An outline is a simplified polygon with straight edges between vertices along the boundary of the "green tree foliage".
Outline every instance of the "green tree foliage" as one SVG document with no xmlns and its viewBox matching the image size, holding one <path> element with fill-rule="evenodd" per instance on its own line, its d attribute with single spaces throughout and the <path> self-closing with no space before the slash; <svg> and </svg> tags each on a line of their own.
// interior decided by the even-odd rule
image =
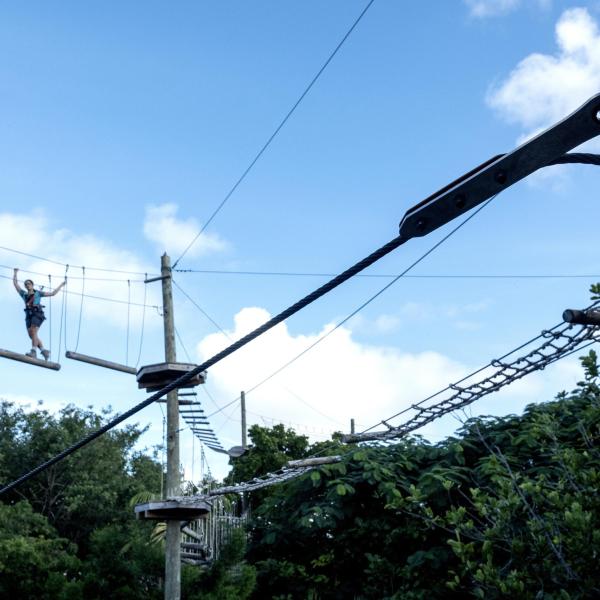
<svg viewBox="0 0 600 600">
<path fill-rule="evenodd" d="M 238 458 L 230 459 L 232 468 L 225 480 L 225 484 L 233 484 L 244 481 L 249 481 L 256 477 L 276 471 L 282 467 L 290 460 L 303 458 L 308 455 L 309 443 L 307 436 L 298 435 L 291 429 L 286 429 L 283 424 L 278 424 L 271 428 L 265 428 L 258 425 L 252 425 L 248 431 L 251 442 L 245 454 Z M 269 495 L 270 490 L 265 490 L 253 494 L 250 499 L 252 508 L 258 505 L 263 499 Z"/>
<path fill-rule="evenodd" d="M 600 551 L 600 394 L 596 354 L 592 352 L 582 360 L 586 377 L 571 394 L 560 394 L 556 401 L 529 406 L 521 417 L 471 419 L 456 436 L 434 446 L 416 437 L 388 447 L 375 446 L 354 448 L 342 463 L 327 465 L 283 486 L 276 486 L 255 510 L 249 559 L 257 568 L 256 598 L 395 598 L 399 599 L 464 598 L 582 599 L 600 597 L 600 575 L 596 564 Z"/>
<path fill-rule="evenodd" d="M 159 582 L 163 570 L 161 550 L 147 546 L 151 525 L 135 521 L 129 499 L 143 492 L 158 492 L 160 488 L 161 466 L 152 457 L 133 449 L 144 430 L 132 425 L 120 430 L 113 430 L 83 449 L 3 496 L 0 506 L 0 596 L 16 598 L 38 597 L 43 598 L 145 598 L 160 597 Z M 101 426 L 109 416 L 108 412 L 102 415 L 70 406 L 53 415 L 42 409 L 27 413 L 4 401 L 0 406 L 0 476 L 4 482 L 15 479 Z"/>
<path fill-rule="evenodd" d="M 22 501 L 10 506 L 0 504 L 0 598 L 80 598 L 81 586 L 76 580 L 82 564 L 75 555 L 75 546 L 67 540 L 58 537 L 56 532 L 44 516 L 34 512 L 27 501 Z"/>
<path fill-rule="evenodd" d="M 229 542 L 221 551 L 219 559 L 214 562 L 209 569 L 200 569 L 192 567 L 185 567 L 182 573 L 182 582 L 183 596 L 189 600 L 247 600 L 255 588 L 256 572 L 255 568 L 244 561 L 244 557 L 246 550 L 246 535 L 243 530 L 237 529 L 232 532 Z"/>
</svg>

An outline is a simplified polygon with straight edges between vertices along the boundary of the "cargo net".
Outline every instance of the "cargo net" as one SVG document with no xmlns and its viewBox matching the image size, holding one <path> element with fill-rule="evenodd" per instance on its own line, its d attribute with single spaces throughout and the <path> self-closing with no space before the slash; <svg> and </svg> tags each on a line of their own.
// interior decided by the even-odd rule
<svg viewBox="0 0 600 600">
<path fill-rule="evenodd" d="M 499 359 L 492 360 L 489 364 L 457 382 L 381 422 L 388 430 L 344 435 L 341 441 L 352 442 L 387 440 L 402 437 L 447 414 L 467 406 L 488 394 L 495 392 L 532 372 L 542 370 L 548 365 L 600 340 L 600 328 L 597 324 L 591 325 L 581 325 L 562 322 L 515 349 Z M 597 315 L 599 301 L 582 311 L 586 314 Z M 473 383 L 469 383 L 474 377 L 491 370 L 495 371 L 482 379 Z M 404 415 L 407 420 L 399 425 L 393 426 L 388 422 Z M 535 348 L 516 358 L 512 356 L 535 344 L 539 344 Z"/>
</svg>

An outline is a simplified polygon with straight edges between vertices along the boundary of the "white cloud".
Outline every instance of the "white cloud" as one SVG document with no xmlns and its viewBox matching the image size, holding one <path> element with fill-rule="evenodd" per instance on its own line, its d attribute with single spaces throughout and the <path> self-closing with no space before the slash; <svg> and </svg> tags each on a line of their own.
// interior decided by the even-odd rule
<svg viewBox="0 0 600 600">
<path fill-rule="evenodd" d="M 481 365 L 464 365 L 438 352 L 411 353 L 388 347 L 360 343 L 353 338 L 353 331 L 347 325 L 335 331 L 325 340 L 246 397 L 248 426 L 254 423 L 269 427 L 279 422 L 316 442 L 327 438 L 326 432 L 349 431 L 351 419 L 355 419 L 357 432 L 375 426 L 379 430 L 384 429 L 380 421 L 409 408 L 405 414 L 391 420 L 391 424 L 398 425 L 413 416 L 412 405 L 456 382 L 492 358 L 481 356 Z M 209 369 L 207 384 L 208 390 L 220 407 L 238 399 L 241 390 L 248 390 L 288 362 L 333 328 L 330 323 L 319 331 L 304 335 L 292 335 L 284 322 Z M 498 393 L 491 394 L 469 407 L 466 414 L 499 414 L 520 413 L 527 404 L 551 400 L 562 389 L 571 390 L 582 376 L 578 361 L 573 358 L 526 377 Z M 243 308 L 235 317 L 233 329 L 223 334 L 210 334 L 197 344 L 198 362 L 211 357 L 268 320 L 271 315 L 261 307 Z M 213 428 L 225 448 L 240 443 L 240 403 L 233 403 L 222 412 L 198 391 Z M 415 432 L 434 441 L 454 433 L 464 415 L 445 417 Z M 224 460 L 217 470 L 220 476 L 227 471 Z M 492 372 L 487 370 L 468 382 L 476 381 Z M 211 455 L 211 466 L 221 460 Z M 483 307 L 475 303 L 471 308 L 475 312 Z"/>
<path fill-rule="evenodd" d="M 110 242 L 88 234 L 77 235 L 65 229 L 55 228 L 43 211 L 37 210 L 26 214 L 0 213 L 0 238 L 4 247 L 45 258 L 60 263 L 72 265 L 67 272 L 67 308 L 70 329 L 77 325 L 82 290 L 85 294 L 82 316 L 86 319 L 96 319 L 121 328 L 127 325 L 128 299 L 133 303 L 142 304 L 144 297 L 143 275 L 133 275 L 132 273 L 156 272 L 156 267 L 150 268 L 131 252 L 120 249 Z M 12 277 L 12 267 L 20 267 L 18 278 L 21 282 L 26 278 L 33 279 L 37 287 L 54 288 L 64 279 L 65 269 L 62 265 L 0 249 L 0 273 L 10 281 Z M 129 310 L 130 327 L 139 327 L 143 308 L 130 305 Z M 0 285 L 0 299 L 18 301 L 11 284 L 5 279 L 6 285 Z M 161 305 L 155 289 L 148 288 L 145 303 L 151 305 Z M 52 299 L 54 316 L 59 314 L 62 301 L 62 292 Z M 91 270 L 90 266 L 99 269 L 118 269 L 129 273 L 116 273 Z M 93 296 L 112 299 L 117 302 L 110 302 L 93 298 Z M 84 287 L 82 265 L 87 267 Z M 120 281 L 106 281 L 114 278 Z M 127 278 L 133 281 L 128 285 Z"/>
<path fill-rule="evenodd" d="M 185 251 L 190 243 L 194 240 L 200 231 L 200 227 L 196 220 L 192 218 L 185 220 L 176 218 L 178 208 L 176 204 L 168 203 L 160 205 L 153 205 L 147 206 L 144 224 L 144 233 L 147 239 L 156 243 L 160 251 L 166 251 L 171 254 L 179 254 Z M 189 256 L 199 256 L 214 252 L 223 251 L 228 247 L 227 243 L 215 234 L 202 233 L 189 249 Z"/>
<path fill-rule="evenodd" d="M 521 0 L 465 0 L 466 3 L 470 11 L 471 16 L 481 18 L 504 15 L 518 8 L 521 3 Z"/>
<path fill-rule="evenodd" d="M 359 313 L 349 321 L 348 325 L 353 331 L 366 335 L 386 335 L 397 331 L 406 325 L 410 323 L 431 321 L 433 317 L 437 318 L 441 315 L 445 315 L 458 329 L 478 329 L 480 324 L 464 319 L 486 311 L 490 309 L 490 301 L 484 300 L 479 302 L 462 305 L 451 305 L 427 303 L 406 302 L 398 308 L 397 312 L 392 314 L 382 314 L 372 319 L 366 318 Z"/>
<path fill-rule="evenodd" d="M 556 24 L 557 52 L 553 55 L 534 53 L 524 58 L 501 84 L 492 88 L 487 97 L 487 103 L 509 122 L 516 123 L 526 128 L 525 137 L 529 137 L 566 116 L 600 90 L 600 36 L 597 23 L 583 7 L 565 10 Z"/>
<path fill-rule="evenodd" d="M 465 374 L 467 368 L 436 352 L 406 353 L 391 348 L 360 344 L 353 339 L 351 330 L 342 327 L 331 334 L 327 339 L 247 397 L 249 422 L 269 423 L 256 415 L 260 415 L 291 425 L 301 433 L 310 434 L 310 429 L 328 431 L 349 430 L 350 419 L 355 418 L 358 427 L 371 425 Z M 281 324 L 209 369 L 209 382 L 216 395 L 225 404 L 269 375 L 309 346 L 334 326 L 328 324 L 319 332 L 306 335 L 291 335 L 285 324 Z M 238 339 L 269 319 L 269 314 L 261 308 L 245 308 L 235 315 L 235 329 L 227 334 L 233 339 Z M 220 333 L 207 336 L 198 345 L 200 360 L 208 358 L 231 343 Z M 237 423 L 231 426 L 236 433 L 239 428 Z M 220 420 L 215 416 L 215 427 Z"/>
<path fill-rule="evenodd" d="M 527 3 L 520 0 L 464 0 L 469 9 L 470 15 L 476 18 L 485 18 L 503 16 L 516 10 Z M 529 0 L 529 4 L 533 4 L 542 9 L 547 9 L 552 5 L 552 0 L 536 0 L 534 3 Z"/>
</svg>

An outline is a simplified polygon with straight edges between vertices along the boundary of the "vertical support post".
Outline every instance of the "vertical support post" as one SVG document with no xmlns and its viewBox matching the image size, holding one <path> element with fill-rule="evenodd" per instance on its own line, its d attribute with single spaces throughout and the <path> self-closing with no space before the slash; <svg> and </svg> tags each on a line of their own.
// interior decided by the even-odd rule
<svg viewBox="0 0 600 600">
<path fill-rule="evenodd" d="M 178 392 L 175 390 L 167 394 L 167 456 L 166 497 L 178 496 L 180 492 L 179 417 Z M 165 600 L 180 600 L 180 595 L 181 545 L 180 522 L 175 520 L 167 520 L 165 555 Z M 176 362 L 176 353 L 172 287 L 170 257 L 165 253 L 161 258 L 161 266 L 163 309 L 165 354 L 165 362 Z"/>
<path fill-rule="evenodd" d="M 246 415 L 245 392 L 241 390 L 241 437 L 242 447 L 245 448 L 247 447 L 247 438 Z"/>
<path fill-rule="evenodd" d="M 350 428 L 351 432 L 351 434 L 354 434 L 355 432 L 355 422 L 354 418 L 351 418 Z"/>
</svg>

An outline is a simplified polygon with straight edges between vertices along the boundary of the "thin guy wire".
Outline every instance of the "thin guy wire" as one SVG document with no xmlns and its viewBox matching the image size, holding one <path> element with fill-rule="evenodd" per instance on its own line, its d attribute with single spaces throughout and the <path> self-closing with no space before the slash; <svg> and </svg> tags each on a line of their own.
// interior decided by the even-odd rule
<svg viewBox="0 0 600 600">
<path fill-rule="evenodd" d="M 89 277 L 87 274 L 85 278 L 88 281 L 113 282 L 122 283 L 128 280 L 124 278 L 101 278 Z M 19 268 L 19 270 L 25 273 L 42 276 L 46 275 L 46 273 L 34 271 L 27 269 L 23 268 Z M 0 268 L 3 268 L 8 270 L 12 270 L 13 268 L 12 266 L 0 264 Z M 145 279 L 131 279 L 132 282 L 137 283 L 143 283 Z M 71 276 L 71 280 L 81 280 L 83 277 Z M 146 279 L 148 275 L 146 272 Z"/>
<path fill-rule="evenodd" d="M 221 326 L 204 311 L 192 297 L 188 295 L 173 278 L 172 281 L 176 288 L 197 308 L 217 329 L 231 341 L 231 337 L 227 333 Z"/>
<path fill-rule="evenodd" d="M 600 275 L 588 274 L 577 275 L 573 274 L 524 274 L 520 275 L 516 274 L 423 274 L 416 275 L 406 275 L 405 278 L 424 279 L 567 279 L 600 278 Z M 179 273 L 208 274 L 237 275 L 263 276 L 304 277 L 331 277 L 335 274 L 327 273 L 299 272 L 248 271 L 208 270 L 180 269 L 175 270 Z M 358 274 L 357 277 L 368 278 L 384 278 L 388 279 L 397 277 L 397 274 L 375 274 L 367 273 L 365 274 Z"/>
<path fill-rule="evenodd" d="M 68 266 L 68 264 L 36 255 L 20 251 L 6 247 L 0 245 L 0 250 L 2 250 L 14 253 L 32 258 L 53 264 L 59 265 L 63 267 Z M 110 272 L 126 274 L 143 275 L 145 274 L 142 272 L 131 271 L 112 269 L 92 267 L 87 267 L 90 271 Z M 74 268 L 81 268 L 81 266 L 75 265 L 70 265 Z"/>
<path fill-rule="evenodd" d="M 68 310 L 68 295 L 66 292 L 68 288 L 68 278 L 67 274 L 69 270 L 69 265 L 66 265 L 65 270 L 65 274 L 64 278 L 65 284 L 64 289 L 65 287 L 64 300 L 64 346 L 66 351 L 68 347 L 67 338 L 67 332 Z"/>
<path fill-rule="evenodd" d="M 375 0 L 370 0 L 341 40 L 295 103 L 248 166 L 203 226 L 195 237 L 173 264 L 173 269 L 185 255 L 217 215 L 263 154 L 297 108 L 346 41 L 371 6 Z"/>
<path fill-rule="evenodd" d="M 333 328 L 323 335 L 310 345 L 267 377 L 246 391 L 246 393 L 252 392 L 278 374 L 316 346 L 328 337 L 377 298 L 434 251 L 482 210 L 490 204 L 498 194 L 496 194 L 484 203 L 422 255 L 401 273 L 348 315 Z"/>
<path fill-rule="evenodd" d="M 176 327 L 174 327 L 174 330 L 177 338 L 186 356 L 189 363 L 193 363 L 190 356 Z"/>
</svg>

